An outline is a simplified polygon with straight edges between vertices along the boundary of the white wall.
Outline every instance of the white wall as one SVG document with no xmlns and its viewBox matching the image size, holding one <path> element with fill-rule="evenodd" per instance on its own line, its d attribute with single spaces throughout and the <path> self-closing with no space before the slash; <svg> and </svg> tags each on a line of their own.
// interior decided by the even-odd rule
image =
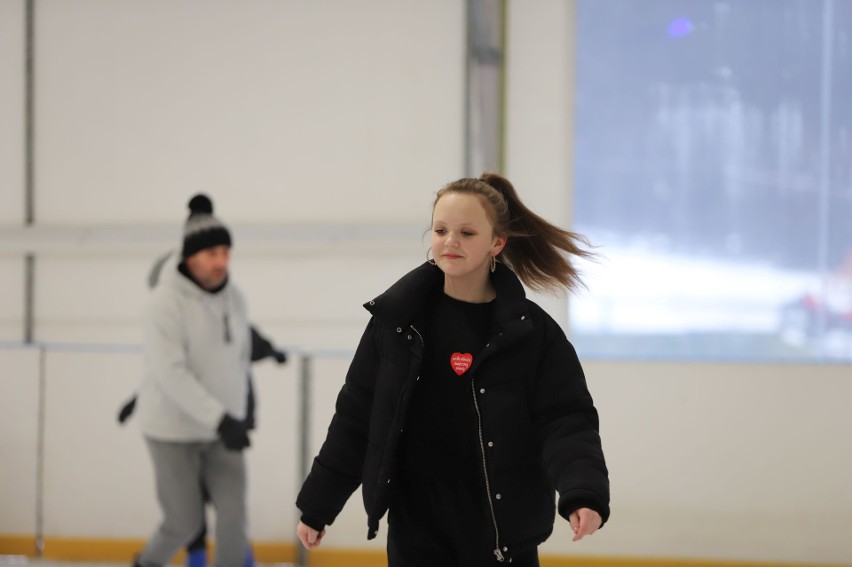
<svg viewBox="0 0 852 567">
<path fill-rule="evenodd" d="M 325 352 L 315 364 L 313 448 L 320 444 L 348 360 L 327 350 L 353 349 L 367 319 L 361 305 L 422 259 L 433 191 L 462 174 L 464 3 L 460 0 L 349 2 L 70 0 L 40 0 L 37 4 L 37 70 L 36 227 L 21 229 L 23 203 L 22 136 L 0 127 L 0 341 L 21 337 L 24 252 L 36 253 L 36 340 L 90 344 L 87 348 L 47 350 L 41 375 L 38 350 L 0 348 L 0 534 L 34 534 L 40 375 L 44 377 L 44 535 L 145 538 L 158 520 L 147 453 L 133 422 L 121 429 L 114 421 L 119 406 L 137 386 L 142 369 L 136 346 L 148 268 L 156 255 L 177 243 L 187 199 L 196 190 L 208 191 L 235 234 L 234 275 L 249 294 L 253 320 L 277 343 Z M 613 484 L 613 517 L 602 532 L 574 545 L 563 521 L 542 552 L 581 555 L 694 557 L 848 563 L 852 550 L 846 534 L 852 529 L 852 455 L 844 435 L 852 429 L 852 416 L 844 406 L 852 396 L 848 365 L 793 366 L 585 361 L 588 380 L 602 417 L 602 432 Z M 570 221 L 571 3 L 560 0 L 526 0 L 509 4 L 507 173 L 532 207 L 560 224 Z M 292 541 L 297 488 L 297 358 L 282 368 L 266 361 L 255 368 L 260 421 L 250 454 L 252 535 L 262 541 Z M 20 123 L 23 1 L 0 1 L 0 124 Z M 384 538 L 368 543 L 359 495 L 354 495 L 323 545 L 380 548 Z M 536 297 L 564 323 L 565 298 Z"/>
<path fill-rule="evenodd" d="M 34 349 L 21 349 L 11 350 L 0 349 L 0 449 L 0 534 L 35 534 L 37 499 L 37 470 L 39 415 L 39 353 Z"/>
<path fill-rule="evenodd" d="M 24 68 L 25 64 L 24 49 L 24 1 L 0 1 L 0 226 L 20 226 L 24 219 L 24 189 L 25 154 L 23 141 L 24 135 Z M 18 254 L 7 255 L 0 251 L 0 305 L 0 340 L 23 340 L 22 322 L 23 318 L 23 291 L 24 280 L 23 261 Z"/>
<path fill-rule="evenodd" d="M 647 363 L 586 363 L 585 367 L 599 409 L 612 486 L 612 521 L 586 545 L 586 549 L 601 554 L 698 557 L 817 563 L 850 561 L 852 546 L 847 537 L 852 523 L 852 492 L 849 488 L 852 460 L 846 439 L 852 420 L 845 407 L 852 391 L 848 367 L 826 366 Z M 569 545 L 554 545 L 552 549 L 567 549 Z"/>
<path fill-rule="evenodd" d="M 23 144 L 25 107 L 24 92 L 25 61 L 24 22 L 24 2 L 21 0 L 0 2 L 0 224 L 21 224 L 24 218 L 24 161 L 25 149 Z"/>
<path fill-rule="evenodd" d="M 420 220 L 430 189 L 461 172 L 461 149 L 463 3 L 456 1 L 372 0 L 370 9 L 345 0 L 306 1 L 136 0 L 45 0 L 38 2 L 37 98 L 38 220 L 43 223 L 88 224 L 174 222 L 181 219 L 188 191 L 208 190 L 231 222 L 267 223 Z"/>
</svg>

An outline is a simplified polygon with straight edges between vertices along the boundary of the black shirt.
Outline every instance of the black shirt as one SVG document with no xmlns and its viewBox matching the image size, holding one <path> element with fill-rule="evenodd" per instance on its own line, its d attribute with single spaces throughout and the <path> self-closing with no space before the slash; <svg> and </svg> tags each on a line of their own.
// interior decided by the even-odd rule
<svg viewBox="0 0 852 567">
<path fill-rule="evenodd" d="M 416 385 L 406 419 L 401 449 L 401 465 L 403 469 L 439 476 L 477 476 L 480 467 L 477 418 L 474 405 L 469 367 L 480 354 L 488 340 L 494 314 L 494 303 L 474 304 L 453 299 L 439 290 L 429 304 L 426 329 L 424 335 L 424 359 L 420 377 Z"/>
</svg>

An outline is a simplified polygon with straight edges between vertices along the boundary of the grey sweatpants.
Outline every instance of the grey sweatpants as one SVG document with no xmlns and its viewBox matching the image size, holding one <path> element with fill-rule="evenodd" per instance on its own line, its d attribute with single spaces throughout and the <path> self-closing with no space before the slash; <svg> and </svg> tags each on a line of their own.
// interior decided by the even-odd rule
<svg viewBox="0 0 852 567">
<path fill-rule="evenodd" d="M 201 483 L 206 486 L 216 513 L 215 535 L 217 567 L 243 567 L 248 548 L 246 492 L 246 470 L 243 452 L 228 451 L 221 442 L 165 442 L 146 438 L 154 469 L 157 497 L 163 516 L 162 522 L 141 552 L 137 560 L 142 567 L 158 567 L 168 564 L 173 555 L 196 537 L 202 527 L 205 506 Z"/>
</svg>

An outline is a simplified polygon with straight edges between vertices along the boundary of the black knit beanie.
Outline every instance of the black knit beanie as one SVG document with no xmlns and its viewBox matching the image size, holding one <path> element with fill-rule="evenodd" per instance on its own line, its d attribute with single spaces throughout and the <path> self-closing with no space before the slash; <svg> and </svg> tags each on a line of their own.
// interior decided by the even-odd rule
<svg viewBox="0 0 852 567">
<path fill-rule="evenodd" d="M 220 245 L 232 245 L 231 237 L 227 227 L 213 215 L 213 204 L 209 197 L 203 194 L 196 194 L 188 203 L 190 214 L 184 226 L 184 234 L 182 252 L 183 260 L 204 249 Z"/>
</svg>

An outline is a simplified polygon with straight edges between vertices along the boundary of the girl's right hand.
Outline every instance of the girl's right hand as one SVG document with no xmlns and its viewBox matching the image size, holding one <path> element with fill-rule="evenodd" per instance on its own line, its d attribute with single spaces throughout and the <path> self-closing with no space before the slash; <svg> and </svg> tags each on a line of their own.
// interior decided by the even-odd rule
<svg viewBox="0 0 852 567">
<path fill-rule="evenodd" d="M 298 538 L 306 549 L 313 549 L 319 546 L 326 532 L 326 529 L 319 532 L 300 521 L 296 531 Z"/>
</svg>

